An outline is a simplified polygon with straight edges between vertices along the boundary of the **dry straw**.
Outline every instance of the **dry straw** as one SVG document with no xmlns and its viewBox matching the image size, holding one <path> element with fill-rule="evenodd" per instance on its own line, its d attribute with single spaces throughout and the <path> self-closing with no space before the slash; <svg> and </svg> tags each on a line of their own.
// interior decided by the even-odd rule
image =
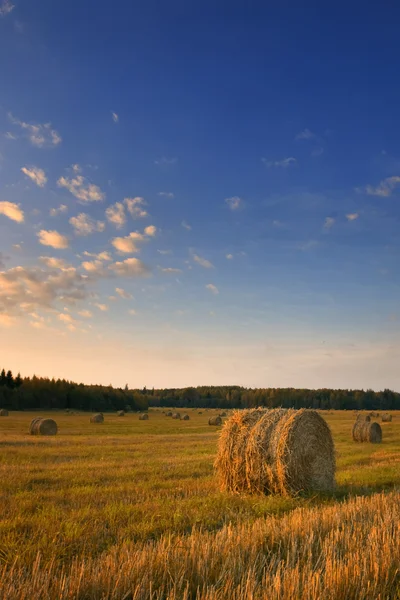
<svg viewBox="0 0 400 600">
<path fill-rule="evenodd" d="M 90 417 L 90 422 L 93 423 L 103 423 L 104 421 L 104 417 L 102 413 L 98 413 L 93 415 Z"/>
<path fill-rule="evenodd" d="M 189 415 L 187 414 L 186 414 L 182 416 L 182 420 L 186 420 L 186 421 L 190 419 Z"/>
<path fill-rule="evenodd" d="M 379 424 L 375 422 L 370 422 L 357 420 L 353 425 L 352 434 L 353 440 L 357 442 L 382 443 L 382 430 Z"/>
<path fill-rule="evenodd" d="M 7 409 L 1 409 L 0 412 L 0 416 L 9 416 L 9 413 Z"/>
<path fill-rule="evenodd" d="M 180 420 L 181 418 L 181 416 L 179 412 L 175 413 L 172 414 L 172 419 L 176 419 Z"/>
<path fill-rule="evenodd" d="M 222 489 L 238 493 L 278 493 L 286 496 L 309 490 L 324 491 L 333 490 L 335 483 L 335 450 L 329 427 L 321 416 L 314 410 L 258 409 L 235 411 L 225 424 L 220 435 L 217 458 L 215 463 Z"/>
<path fill-rule="evenodd" d="M 147 413 L 143 413 L 139 415 L 139 420 L 149 420 L 149 415 Z"/>
<path fill-rule="evenodd" d="M 52 419 L 45 419 L 41 417 L 36 417 L 31 422 L 29 431 L 31 435 L 56 435 L 58 431 L 57 423 Z"/>
<path fill-rule="evenodd" d="M 214 426 L 219 426 L 222 424 L 222 420 L 220 416 L 213 416 L 215 417 L 210 417 L 208 421 L 208 424 Z"/>
<path fill-rule="evenodd" d="M 388 413 L 386 413 L 382 415 L 382 422 L 391 422 L 392 420 L 392 415 Z"/>
</svg>

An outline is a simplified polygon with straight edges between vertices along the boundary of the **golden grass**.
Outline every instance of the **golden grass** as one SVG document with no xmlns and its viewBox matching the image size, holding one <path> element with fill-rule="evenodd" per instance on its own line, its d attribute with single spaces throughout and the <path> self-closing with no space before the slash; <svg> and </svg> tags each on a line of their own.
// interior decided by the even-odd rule
<svg viewBox="0 0 400 600">
<path fill-rule="evenodd" d="M 186 410 L 191 419 L 185 423 L 167 418 L 155 409 L 147 423 L 140 422 L 136 414 L 127 414 L 124 420 L 108 413 L 103 427 L 88 427 L 88 414 L 70 415 L 55 413 L 60 433 L 52 438 L 31 437 L 27 432 L 33 413 L 12 413 L 0 422 L 0 504 L 2 508 L 0 527 L 0 600 L 265 600 L 359 600 L 399 600 L 400 529 L 400 420 L 382 424 L 384 439 L 380 446 L 353 443 L 348 434 L 355 416 L 349 411 L 325 413 L 337 448 L 337 490 L 333 493 L 291 498 L 221 494 L 212 468 L 219 430 L 208 427 L 210 411 L 198 416 L 198 411 Z"/>
</svg>

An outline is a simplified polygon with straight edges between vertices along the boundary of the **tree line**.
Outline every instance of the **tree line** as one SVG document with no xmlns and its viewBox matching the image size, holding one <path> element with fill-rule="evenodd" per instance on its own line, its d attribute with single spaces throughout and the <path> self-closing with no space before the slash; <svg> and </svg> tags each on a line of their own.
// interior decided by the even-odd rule
<svg viewBox="0 0 400 600">
<path fill-rule="evenodd" d="M 15 378 L 11 371 L 3 369 L 0 374 L 0 408 L 6 408 L 10 410 L 40 410 L 65 409 L 100 412 L 123 410 L 143 411 L 151 407 L 169 407 L 218 408 L 222 409 L 263 407 L 272 408 L 280 407 L 289 408 L 339 409 L 358 410 L 400 410 L 400 393 L 387 389 L 377 392 L 370 390 L 274 388 L 262 388 L 252 389 L 236 386 L 206 386 L 177 389 L 129 389 L 127 385 L 123 388 L 108 386 L 80 384 L 63 379 L 52 379 L 33 376 L 21 378 L 19 373 Z"/>
</svg>

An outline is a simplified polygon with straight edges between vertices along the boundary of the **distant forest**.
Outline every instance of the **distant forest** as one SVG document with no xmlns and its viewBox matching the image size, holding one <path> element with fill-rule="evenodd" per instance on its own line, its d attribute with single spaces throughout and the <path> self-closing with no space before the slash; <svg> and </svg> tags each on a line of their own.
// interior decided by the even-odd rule
<svg viewBox="0 0 400 600">
<path fill-rule="evenodd" d="M 219 408 L 223 409 L 236 408 L 250 408 L 261 406 L 271 408 L 280 407 L 332 409 L 400 410 L 400 394 L 387 389 L 380 392 L 357 390 L 274 388 L 250 389 L 237 386 L 207 386 L 178 389 L 142 389 L 116 388 L 109 386 L 79 384 L 66 380 L 42 378 L 36 376 L 23 378 L 19 374 L 14 377 L 11 371 L 3 369 L 0 374 L 0 408 L 6 408 L 10 410 L 55 409 L 66 409 L 102 412 L 122 410 L 144 411 L 151 407 L 178 407 Z"/>
</svg>

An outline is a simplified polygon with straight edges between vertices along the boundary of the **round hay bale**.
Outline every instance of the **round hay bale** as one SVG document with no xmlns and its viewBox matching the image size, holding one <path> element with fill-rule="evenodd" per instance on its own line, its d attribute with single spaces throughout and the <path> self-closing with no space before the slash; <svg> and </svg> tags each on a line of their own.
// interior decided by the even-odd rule
<svg viewBox="0 0 400 600">
<path fill-rule="evenodd" d="M 363 414 L 359 413 L 357 416 L 357 421 L 366 422 L 370 422 L 371 420 L 371 415 L 369 414 Z"/>
<path fill-rule="evenodd" d="M 353 426 L 352 435 L 354 441 L 358 442 L 381 443 L 382 441 L 382 430 L 379 424 L 375 422 L 371 423 L 366 421 L 362 422 L 357 421 Z"/>
<path fill-rule="evenodd" d="M 182 420 L 186 420 L 184 421 L 190 420 L 190 418 L 188 414 L 184 414 L 182 417 Z"/>
<path fill-rule="evenodd" d="M 203 414 L 202 411 L 198 411 L 199 416 L 200 415 Z"/>
<path fill-rule="evenodd" d="M 117 412 L 117 416 L 122 417 L 126 416 L 125 415 L 125 412 L 122 410 L 121 410 Z"/>
<path fill-rule="evenodd" d="M 172 411 L 168 411 L 167 413 L 166 411 L 166 416 L 168 417 L 172 417 L 172 413 L 173 415 Z"/>
<path fill-rule="evenodd" d="M 210 417 L 208 421 L 208 424 L 211 426 L 219 426 L 222 424 L 222 420 L 220 416 L 218 415 L 219 416 Z"/>
<path fill-rule="evenodd" d="M 58 431 L 57 423 L 52 419 L 45 419 L 40 417 L 36 417 L 31 423 L 30 430 L 31 435 L 56 435 Z"/>
<path fill-rule="evenodd" d="M 5 416 L 9 416 L 9 413 L 7 409 L 0 409 L 0 416 L 5 417 Z"/>
<path fill-rule="evenodd" d="M 261 493 L 279 493 L 286 496 L 293 495 L 303 491 L 329 491 L 335 487 L 335 450 L 330 430 L 324 419 L 314 410 L 275 409 L 271 410 L 254 409 L 236 412 L 225 424 L 221 432 L 215 465 L 223 489 L 234 492 Z"/>
<path fill-rule="evenodd" d="M 392 415 L 388 413 L 384 413 L 381 418 L 382 422 L 391 422 L 392 420 Z M 0 413 L 1 415 L 1 411 Z"/>
<path fill-rule="evenodd" d="M 149 415 L 146 413 L 141 413 L 139 416 L 139 420 L 149 420 Z"/>
<path fill-rule="evenodd" d="M 181 418 L 181 416 L 179 412 L 175 413 L 172 414 L 172 419 L 175 419 L 180 420 Z"/>
<path fill-rule="evenodd" d="M 222 412 L 221 414 L 220 412 L 220 417 L 226 417 L 227 415 L 227 413 L 226 412 Z"/>
<path fill-rule="evenodd" d="M 98 413 L 93 415 L 90 417 L 90 422 L 93 423 L 103 423 L 104 421 L 104 417 L 102 413 Z"/>
</svg>

